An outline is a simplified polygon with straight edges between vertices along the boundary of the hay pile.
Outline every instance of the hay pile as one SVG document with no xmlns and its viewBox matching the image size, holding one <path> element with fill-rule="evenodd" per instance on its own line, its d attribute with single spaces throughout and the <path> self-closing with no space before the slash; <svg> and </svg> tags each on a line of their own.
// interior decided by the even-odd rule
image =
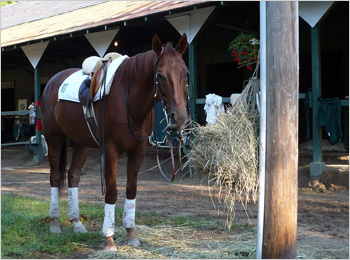
<svg viewBox="0 0 350 260">
<path fill-rule="evenodd" d="M 196 167 L 197 171 L 201 170 L 205 173 L 208 173 L 208 182 L 211 194 L 218 194 L 219 203 L 224 202 L 227 218 L 226 226 L 230 229 L 235 215 L 234 209 L 236 198 L 240 201 L 245 209 L 250 199 L 256 201 L 258 188 L 258 158 L 259 142 L 258 138 L 259 130 L 259 114 L 256 103 L 256 95 L 259 91 L 259 81 L 256 77 L 250 79 L 237 102 L 232 106 L 227 108 L 225 114 L 220 114 L 217 119 L 217 123 L 213 125 L 201 126 L 197 126 L 195 130 L 196 134 L 189 156 L 189 163 Z"/>
</svg>

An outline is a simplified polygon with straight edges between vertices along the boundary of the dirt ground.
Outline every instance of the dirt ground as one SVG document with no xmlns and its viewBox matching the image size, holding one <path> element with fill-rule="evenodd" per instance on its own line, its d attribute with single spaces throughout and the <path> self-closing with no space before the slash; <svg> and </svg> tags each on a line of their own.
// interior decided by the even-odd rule
<svg viewBox="0 0 350 260">
<path fill-rule="evenodd" d="M 343 149 L 335 149 L 323 152 L 323 157 L 326 164 L 326 170 L 319 180 L 311 180 L 309 174 L 309 166 L 312 161 L 312 152 L 307 145 L 301 145 L 299 151 L 299 188 L 298 211 L 298 249 L 320 251 L 320 256 L 325 255 L 329 258 L 336 258 L 349 259 L 349 153 Z M 174 183 L 169 184 L 161 176 L 157 168 L 139 175 L 138 179 L 137 210 L 142 212 L 153 211 L 172 216 L 176 215 L 209 217 L 225 221 L 225 215 L 214 208 L 208 191 L 206 179 L 202 177 L 187 177 L 186 172 L 179 172 Z M 15 193 L 46 200 L 50 200 L 49 167 L 47 157 L 41 162 L 37 164 L 32 160 L 32 156 L 26 150 L 24 146 L 1 147 L 1 194 Z M 79 199 L 83 201 L 96 202 L 104 204 L 104 198 L 101 193 L 101 187 L 99 173 L 99 150 L 90 150 L 89 157 L 84 169 L 79 188 Z M 117 206 L 123 206 L 125 196 L 126 176 L 126 157 L 122 156 L 119 160 L 117 174 L 118 197 Z M 156 165 L 155 149 L 150 145 L 148 152 L 140 171 L 146 170 Z M 237 202 L 235 224 L 246 224 L 250 223 L 243 208 Z M 251 222 L 255 227 L 257 222 L 257 204 L 249 203 L 248 211 Z M 164 149 L 159 151 L 161 162 L 169 157 L 169 151 Z M 164 169 L 170 172 L 170 163 L 164 165 Z M 68 159 L 72 153 L 72 149 L 68 147 Z"/>
</svg>

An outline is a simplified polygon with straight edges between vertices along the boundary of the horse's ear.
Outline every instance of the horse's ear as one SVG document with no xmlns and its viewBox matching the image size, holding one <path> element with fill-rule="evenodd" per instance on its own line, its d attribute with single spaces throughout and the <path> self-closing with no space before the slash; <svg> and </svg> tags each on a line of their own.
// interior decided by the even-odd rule
<svg viewBox="0 0 350 260">
<path fill-rule="evenodd" d="M 152 41 L 152 47 L 153 51 L 157 54 L 158 57 L 161 54 L 162 50 L 162 43 L 157 35 L 158 34 L 155 34 Z"/>
<path fill-rule="evenodd" d="M 175 50 L 179 52 L 181 55 L 186 51 L 188 44 L 187 40 L 187 36 L 185 32 L 179 41 L 176 47 L 175 46 Z"/>
</svg>

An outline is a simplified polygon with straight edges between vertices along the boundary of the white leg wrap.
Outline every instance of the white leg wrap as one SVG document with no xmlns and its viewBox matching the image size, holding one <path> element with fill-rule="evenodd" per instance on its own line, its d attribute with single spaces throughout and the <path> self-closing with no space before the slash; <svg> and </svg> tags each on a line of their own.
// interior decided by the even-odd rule
<svg viewBox="0 0 350 260">
<path fill-rule="evenodd" d="M 59 216 L 59 211 L 58 188 L 56 187 L 51 187 L 51 197 L 50 214 L 50 218 L 58 218 Z"/>
<path fill-rule="evenodd" d="M 103 226 L 103 230 L 102 230 L 105 237 L 113 236 L 114 235 L 115 221 L 115 204 L 107 204 L 106 202 L 105 207 L 105 214 Z"/>
<path fill-rule="evenodd" d="M 136 203 L 136 199 L 131 200 L 127 199 L 126 198 L 124 206 L 123 221 L 123 227 L 126 228 L 134 228 L 135 226 L 135 217 Z"/>
<path fill-rule="evenodd" d="M 74 219 L 80 220 L 79 208 L 78 197 L 78 188 L 76 187 L 72 188 L 68 188 L 68 216 L 70 221 L 72 221 Z"/>
<path fill-rule="evenodd" d="M 70 221 L 73 221 L 74 228 L 74 232 L 77 233 L 86 233 L 87 231 L 83 224 L 81 223 L 80 218 L 79 210 L 78 193 L 78 187 L 74 187 L 72 188 L 68 188 L 68 216 Z"/>
</svg>

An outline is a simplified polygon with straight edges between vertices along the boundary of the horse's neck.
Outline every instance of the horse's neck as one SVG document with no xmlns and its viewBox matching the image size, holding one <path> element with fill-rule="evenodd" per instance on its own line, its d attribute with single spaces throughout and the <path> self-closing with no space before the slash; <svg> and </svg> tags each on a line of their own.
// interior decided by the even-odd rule
<svg viewBox="0 0 350 260">
<path fill-rule="evenodd" d="M 150 112 L 154 105 L 154 67 L 155 55 L 153 51 L 150 51 L 145 53 L 139 54 L 130 58 L 129 63 L 129 84 L 130 91 L 129 102 L 130 114 L 133 118 L 133 119 L 139 123 L 142 123 L 150 114 Z"/>
</svg>

